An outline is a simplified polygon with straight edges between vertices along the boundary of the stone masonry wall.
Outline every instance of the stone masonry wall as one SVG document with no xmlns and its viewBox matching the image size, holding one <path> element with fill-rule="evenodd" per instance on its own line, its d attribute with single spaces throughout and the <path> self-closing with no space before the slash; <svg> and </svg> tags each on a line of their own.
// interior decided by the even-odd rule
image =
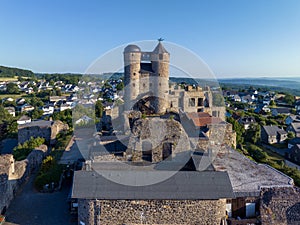
<svg viewBox="0 0 300 225">
<path fill-rule="evenodd" d="M 300 189 L 296 187 L 273 187 L 271 188 L 263 188 L 261 194 L 260 212 L 261 214 L 262 225 L 300 225 Z"/>
<path fill-rule="evenodd" d="M 193 225 L 220 225 L 221 221 L 225 216 L 226 206 L 226 200 L 138 200 L 134 201 L 128 200 L 79 200 L 78 217 L 79 215 L 79 225 L 81 221 L 86 225 L 105 225 L 112 224 L 116 225 L 141 224 L 178 224 L 182 225 L 186 224 Z"/>
<path fill-rule="evenodd" d="M 41 163 L 44 157 L 47 153 L 47 149 L 48 149 L 46 145 L 41 145 L 41 146 L 33 150 L 28 156 L 25 160 L 14 162 L 13 155 L 9 154 L 5 155 L 0 155 L 0 214 L 4 208 L 7 208 L 14 197 L 20 186 L 28 177 L 33 169 L 37 168 Z"/>
</svg>

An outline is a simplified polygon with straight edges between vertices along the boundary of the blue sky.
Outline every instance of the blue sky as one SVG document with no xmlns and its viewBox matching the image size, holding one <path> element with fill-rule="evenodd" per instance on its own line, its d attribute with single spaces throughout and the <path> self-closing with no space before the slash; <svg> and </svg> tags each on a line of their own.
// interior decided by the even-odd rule
<svg viewBox="0 0 300 225">
<path fill-rule="evenodd" d="M 201 57 L 209 66 L 218 78 L 226 77 L 295 76 L 300 76 L 300 1 L 296 0 L 221 0 L 167 1 L 158 0 L 146 1 L 137 0 L 119 1 L 82 0 L 62 1 L 1 0 L 0 27 L 0 65 L 11 66 L 30 69 L 36 72 L 84 72 L 89 65 L 97 58 L 111 49 L 126 43 L 143 40 L 152 40 L 162 37 L 166 40 L 183 46 L 191 50 Z"/>
</svg>

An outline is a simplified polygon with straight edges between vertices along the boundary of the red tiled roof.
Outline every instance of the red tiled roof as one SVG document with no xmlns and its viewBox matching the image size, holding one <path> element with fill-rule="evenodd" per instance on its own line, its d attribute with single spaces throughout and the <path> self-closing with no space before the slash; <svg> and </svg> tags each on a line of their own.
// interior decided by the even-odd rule
<svg viewBox="0 0 300 225">
<path fill-rule="evenodd" d="M 187 113 L 188 117 L 193 121 L 194 126 L 198 127 L 202 127 L 213 124 L 218 124 L 222 122 L 222 120 L 220 118 L 211 116 L 207 113 L 201 112 L 197 112 L 199 113 Z"/>
</svg>

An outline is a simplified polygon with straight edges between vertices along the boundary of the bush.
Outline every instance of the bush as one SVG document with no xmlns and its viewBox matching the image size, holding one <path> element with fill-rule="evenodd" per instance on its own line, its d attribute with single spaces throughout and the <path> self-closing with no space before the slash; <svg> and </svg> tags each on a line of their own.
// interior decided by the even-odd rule
<svg viewBox="0 0 300 225">
<path fill-rule="evenodd" d="M 35 186 L 38 190 L 42 190 L 45 185 L 53 182 L 56 184 L 58 184 L 63 170 L 63 166 L 57 163 L 57 162 L 53 156 L 51 155 L 49 156 L 48 156 L 43 160 L 41 168 L 35 180 Z"/>
<path fill-rule="evenodd" d="M 40 137 L 35 138 L 31 137 L 30 139 L 22 144 L 20 144 L 16 147 L 13 150 L 13 155 L 16 161 L 19 161 L 25 159 L 30 153 L 33 149 L 45 143 L 45 139 Z"/>
</svg>

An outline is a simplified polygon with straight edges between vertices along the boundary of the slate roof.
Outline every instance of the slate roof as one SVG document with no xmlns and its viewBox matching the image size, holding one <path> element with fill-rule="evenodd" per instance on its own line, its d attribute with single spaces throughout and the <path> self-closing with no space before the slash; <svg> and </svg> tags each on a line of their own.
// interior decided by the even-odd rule
<svg viewBox="0 0 300 225">
<path fill-rule="evenodd" d="M 287 134 L 287 132 L 281 129 L 277 126 L 263 126 L 263 128 L 268 135 L 269 136 L 277 136 L 277 133 L 282 134 Z"/>
<path fill-rule="evenodd" d="M 75 171 L 72 193 L 72 198 L 96 199 L 119 200 L 162 200 L 196 200 L 228 198 L 233 198 L 233 190 L 227 172 L 205 171 L 201 172 L 195 171 L 181 171 L 177 172 L 171 177 L 159 183 L 145 186 L 130 186 L 119 184 L 107 179 L 98 173 L 93 171 Z M 108 173 L 116 173 L 121 177 L 126 174 L 133 183 L 139 179 L 150 179 L 154 176 L 161 176 L 163 172 L 168 173 L 168 171 L 107 171 Z"/>
<path fill-rule="evenodd" d="M 152 51 L 157 54 L 167 53 L 170 54 L 168 52 L 164 47 L 161 42 L 159 42 L 155 49 Z"/>
<path fill-rule="evenodd" d="M 290 125 L 296 133 L 300 132 L 300 123 L 298 122 L 294 122 L 290 124 Z"/>
</svg>

